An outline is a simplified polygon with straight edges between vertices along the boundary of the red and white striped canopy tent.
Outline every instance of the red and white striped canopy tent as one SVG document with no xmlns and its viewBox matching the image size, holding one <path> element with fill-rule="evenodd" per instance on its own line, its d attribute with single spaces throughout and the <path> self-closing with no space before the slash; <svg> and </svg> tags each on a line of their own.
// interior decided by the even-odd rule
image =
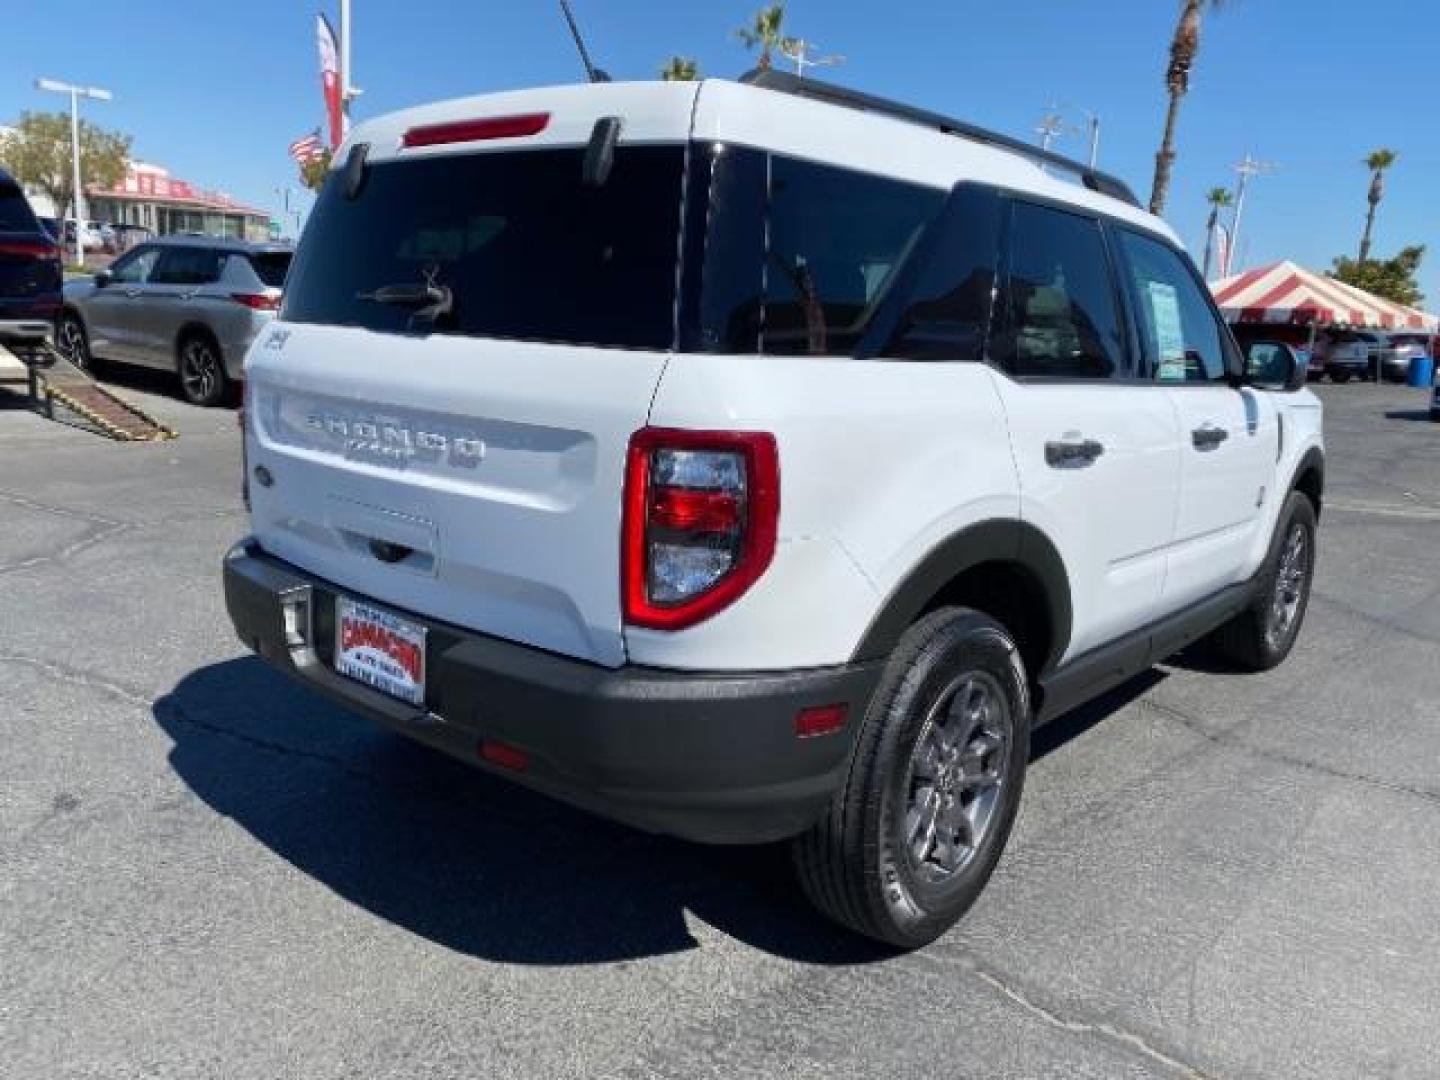
<svg viewBox="0 0 1440 1080">
<path fill-rule="evenodd" d="M 1435 332 L 1440 326 L 1438 317 L 1381 298 L 1323 275 L 1306 270 L 1292 262 L 1283 261 L 1211 283 L 1210 287 L 1223 314 L 1230 322 L 1336 325 L 1382 329 L 1409 329 Z"/>
</svg>

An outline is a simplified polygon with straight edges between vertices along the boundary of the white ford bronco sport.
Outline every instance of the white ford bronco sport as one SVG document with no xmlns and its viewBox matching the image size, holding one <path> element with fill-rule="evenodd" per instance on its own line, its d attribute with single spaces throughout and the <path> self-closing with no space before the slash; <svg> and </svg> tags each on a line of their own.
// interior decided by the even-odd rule
<svg viewBox="0 0 1440 1080">
<path fill-rule="evenodd" d="M 968 124 L 806 80 L 766 72 L 735 82 L 585 85 L 477 97 L 398 112 L 357 126 L 341 149 L 298 250 L 280 316 L 248 353 L 244 428 L 253 533 L 224 560 L 227 607 L 242 641 L 277 666 L 406 735 L 516 781 L 641 828 L 715 844 L 791 840 L 802 885 L 822 911 L 856 931 L 908 948 L 933 940 L 971 905 L 996 865 L 1019 806 L 1032 729 L 1206 635 L 1239 667 L 1265 670 L 1289 653 L 1307 607 L 1323 481 L 1320 408 L 1287 346 L 1255 343 L 1242 355 L 1173 233 L 1114 179 Z"/>
</svg>

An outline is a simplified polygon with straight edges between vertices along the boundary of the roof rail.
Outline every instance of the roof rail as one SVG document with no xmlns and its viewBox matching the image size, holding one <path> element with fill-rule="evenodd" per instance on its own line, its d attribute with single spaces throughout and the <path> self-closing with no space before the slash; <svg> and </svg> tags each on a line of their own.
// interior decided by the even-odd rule
<svg viewBox="0 0 1440 1080">
<path fill-rule="evenodd" d="M 1081 162 L 1029 144 L 1021 140 L 944 115 L 821 81 L 772 70 L 756 69 L 741 77 L 740 83 L 863 111 L 876 113 L 1013 152 L 1040 164 L 1062 169 L 1077 176 L 1085 188 L 1123 201 L 1135 207 L 1142 207 L 1139 201 L 1126 183 L 1112 175 L 1094 169 Z"/>
</svg>

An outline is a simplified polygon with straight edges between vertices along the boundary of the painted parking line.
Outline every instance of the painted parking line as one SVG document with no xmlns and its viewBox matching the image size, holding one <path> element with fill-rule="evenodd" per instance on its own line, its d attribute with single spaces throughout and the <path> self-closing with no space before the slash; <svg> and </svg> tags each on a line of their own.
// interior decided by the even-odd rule
<svg viewBox="0 0 1440 1080">
<path fill-rule="evenodd" d="M 1440 521 L 1440 509 L 1415 506 L 1407 506 L 1388 504 L 1357 503 L 1327 500 L 1324 505 L 1326 512 L 1334 511 L 1422 520 Z"/>
</svg>

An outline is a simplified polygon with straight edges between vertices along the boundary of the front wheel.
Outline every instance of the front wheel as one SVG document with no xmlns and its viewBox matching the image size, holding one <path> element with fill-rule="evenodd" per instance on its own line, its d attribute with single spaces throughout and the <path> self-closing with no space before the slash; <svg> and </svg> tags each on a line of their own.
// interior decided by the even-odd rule
<svg viewBox="0 0 1440 1080">
<path fill-rule="evenodd" d="M 86 372 L 93 372 L 96 366 L 88 345 L 88 339 L 84 327 L 77 316 L 72 313 L 67 313 L 62 316 L 56 331 L 56 348 L 74 367 Z"/>
<path fill-rule="evenodd" d="M 1336 368 L 1329 372 L 1331 378 L 1333 382 L 1340 384 L 1348 383 L 1351 377 L 1351 373 L 1348 369 Z"/>
<path fill-rule="evenodd" d="M 1276 667 L 1286 659 L 1294 645 L 1307 610 L 1316 562 L 1316 512 L 1310 500 L 1299 492 L 1292 492 L 1283 508 L 1267 558 L 1257 582 L 1256 594 L 1248 607 L 1216 632 L 1215 642 L 1223 656 L 1245 671 L 1264 671 Z"/>
<path fill-rule="evenodd" d="M 1024 667 L 1015 642 L 1001 625 L 977 611 L 957 607 L 938 610 L 912 626 L 892 655 L 862 722 L 848 778 L 820 822 L 793 842 L 793 856 L 804 892 L 825 915 L 858 933 L 906 949 L 927 945 L 951 927 L 975 902 L 999 860 L 1018 809 L 1029 755 L 1030 699 Z"/>
</svg>

